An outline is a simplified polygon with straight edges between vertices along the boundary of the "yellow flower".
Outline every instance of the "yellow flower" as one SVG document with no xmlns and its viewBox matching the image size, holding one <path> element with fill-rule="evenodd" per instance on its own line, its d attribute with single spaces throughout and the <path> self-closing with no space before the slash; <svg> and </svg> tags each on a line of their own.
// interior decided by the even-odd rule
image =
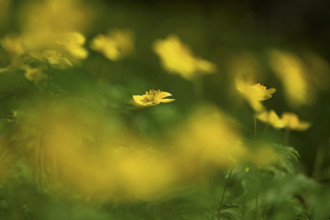
<svg viewBox="0 0 330 220">
<path fill-rule="evenodd" d="M 65 69 L 73 66 L 70 60 L 66 58 L 65 58 L 59 50 L 46 50 L 41 53 L 43 54 L 37 53 L 32 53 L 31 55 L 36 58 L 43 62 L 45 62 L 49 64 L 51 66 L 56 69 Z"/>
<path fill-rule="evenodd" d="M 250 83 L 241 79 L 242 78 L 237 78 L 236 83 L 236 88 L 244 98 L 248 101 L 251 106 L 256 112 L 260 112 L 264 111 L 264 107 L 261 103 L 261 101 L 267 100 L 271 98 L 273 93 L 277 92 L 275 88 L 268 89 L 264 86 L 259 83 L 256 84 Z"/>
<path fill-rule="evenodd" d="M 25 78 L 29 80 L 35 82 L 33 83 L 37 83 L 39 82 L 46 77 L 44 73 L 43 73 L 41 68 L 32 68 L 28 66 L 24 66 L 23 68 L 25 71 L 25 75 L 24 73 Z"/>
<path fill-rule="evenodd" d="M 38 32 L 39 31 L 48 31 L 57 33 L 69 30 L 88 30 L 88 27 L 91 25 L 94 18 L 94 13 L 86 4 L 82 4 L 82 1 L 72 0 L 48 0 L 39 2 L 31 1 L 27 2 L 24 8 L 20 12 L 19 17 L 21 28 L 26 31 Z"/>
<path fill-rule="evenodd" d="M 284 123 L 275 112 L 276 111 L 272 110 L 268 112 L 266 111 L 261 113 L 257 115 L 257 119 L 265 123 L 269 124 L 274 127 L 274 128 L 279 129 L 283 128 L 285 124 Z"/>
<path fill-rule="evenodd" d="M 6 36 L 2 39 L 1 40 L 1 45 L 10 55 L 11 56 L 15 58 L 25 53 L 25 50 L 22 44 L 22 38 L 18 36 Z"/>
<path fill-rule="evenodd" d="M 116 61 L 129 54 L 134 50 L 134 39 L 133 34 L 129 31 L 125 31 L 117 30 L 112 32 L 111 32 L 106 36 L 101 34 L 94 38 L 91 44 L 91 49 L 102 53 L 107 59 L 111 60 Z"/>
<path fill-rule="evenodd" d="M 297 115 L 293 113 L 283 113 L 282 116 L 282 120 L 284 124 L 284 127 L 289 128 L 287 129 L 293 130 L 304 131 L 308 129 L 311 125 L 310 123 L 302 121 L 300 121 Z"/>
<path fill-rule="evenodd" d="M 287 100 L 290 105 L 296 106 L 300 106 L 304 104 L 310 104 L 313 100 L 315 95 L 312 87 L 310 82 L 307 77 L 306 67 L 303 61 L 296 55 L 293 53 L 274 49 L 269 51 L 270 66 L 277 76 L 278 76 L 282 83 Z"/>
<path fill-rule="evenodd" d="M 276 114 L 274 110 L 272 110 L 268 112 L 266 111 L 261 113 L 257 115 L 257 119 L 265 123 L 267 123 L 271 125 L 275 128 L 277 129 L 286 128 L 290 130 L 297 130 L 302 131 L 306 130 L 310 127 L 310 123 L 306 122 L 300 121 L 297 115 L 293 113 L 283 113 L 281 118 Z"/>
<path fill-rule="evenodd" d="M 184 79 L 190 80 L 199 74 L 210 74 L 216 72 L 216 65 L 208 61 L 201 58 L 195 56 L 189 47 L 182 43 L 178 37 L 174 35 L 170 35 L 164 40 L 156 40 L 153 45 L 153 49 L 156 54 L 161 58 L 161 62 L 164 69 L 171 73 L 175 73 L 181 75 Z"/>
<path fill-rule="evenodd" d="M 164 99 L 167 97 L 172 96 L 170 93 L 161 91 L 159 90 L 149 90 L 149 93 L 147 90 L 144 95 L 133 95 L 133 100 L 135 105 L 136 104 L 138 106 L 144 106 L 142 107 L 152 106 L 156 105 L 160 103 L 166 103 L 174 101 L 176 99 Z"/>
<path fill-rule="evenodd" d="M 59 37 L 59 40 L 56 41 L 57 44 L 64 47 L 70 54 L 72 56 L 79 59 L 85 59 L 88 55 L 88 53 L 86 49 L 82 47 L 86 40 L 84 36 L 81 33 L 77 32 L 68 32 Z"/>
<path fill-rule="evenodd" d="M 247 153 L 242 141 L 242 138 L 240 134 L 232 120 L 217 108 L 212 106 L 202 106 L 188 118 L 188 121 L 181 126 L 173 134 L 173 138 L 174 142 L 170 145 L 173 146 L 174 154 L 179 156 L 180 160 L 187 164 L 187 166 L 194 170 L 193 173 L 201 172 L 202 176 L 206 169 L 215 168 L 226 168 L 231 166 L 242 159 Z"/>
<path fill-rule="evenodd" d="M 1 44 L 4 48 L 10 55 L 13 58 L 15 58 L 26 53 L 28 53 L 33 56 L 45 50 L 57 50 L 75 59 L 85 59 L 88 55 L 88 51 L 82 46 L 85 42 L 85 37 L 81 33 L 77 32 L 66 32 L 60 33 L 41 30 L 37 32 L 26 32 L 19 36 L 7 36 L 1 40 Z"/>
</svg>

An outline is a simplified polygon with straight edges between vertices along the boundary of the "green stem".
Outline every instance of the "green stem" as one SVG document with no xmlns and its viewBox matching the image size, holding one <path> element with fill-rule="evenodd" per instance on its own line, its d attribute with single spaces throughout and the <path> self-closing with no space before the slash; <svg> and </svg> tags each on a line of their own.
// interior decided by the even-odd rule
<svg viewBox="0 0 330 220">
<path fill-rule="evenodd" d="M 48 73 L 47 76 L 47 87 L 46 87 L 48 91 L 49 89 L 49 82 L 50 84 L 49 80 L 50 82 L 50 77 Z"/>
<path fill-rule="evenodd" d="M 215 182 L 215 178 L 212 174 L 209 180 L 210 182 L 209 181 L 210 187 L 210 191 L 212 204 L 212 208 L 213 210 L 217 209 L 215 208 L 216 204 L 215 206 L 216 203 L 215 200 L 216 202 L 215 197 L 215 191 L 216 193 L 215 187 L 216 183 Z"/>
<path fill-rule="evenodd" d="M 259 200 L 258 196 L 259 197 L 257 192 L 256 197 L 255 203 L 256 207 L 256 220 L 259 220 Z"/>
<path fill-rule="evenodd" d="M 230 172 L 226 180 L 222 195 L 218 211 L 218 213 L 220 213 L 223 207 L 224 200 L 225 194 L 226 191 L 228 186 L 229 182 L 230 179 L 232 174 L 233 168 L 231 168 Z"/>
<path fill-rule="evenodd" d="M 323 146 L 319 146 L 317 152 L 316 156 L 315 161 L 313 172 L 313 177 L 316 182 L 318 181 L 320 174 L 322 166 L 324 160 L 324 156 L 325 152 L 324 153 L 324 148 Z"/>
<path fill-rule="evenodd" d="M 285 132 L 284 141 L 284 145 L 288 145 L 289 141 L 290 133 L 291 130 L 290 129 L 286 129 Z"/>
</svg>

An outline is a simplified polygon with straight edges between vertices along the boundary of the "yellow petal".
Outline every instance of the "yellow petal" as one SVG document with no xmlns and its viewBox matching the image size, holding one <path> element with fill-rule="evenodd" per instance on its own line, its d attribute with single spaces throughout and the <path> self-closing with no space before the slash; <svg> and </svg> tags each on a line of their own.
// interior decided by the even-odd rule
<svg viewBox="0 0 330 220">
<path fill-rule="evenodd" d="M 271 95 L 276 92 L 276 89 L 275 88 L 271 88 L 267 90 L 266 91 L 266 97 L 264 98 L 269 99 L 273 96 Z"/>
<path fill-rule="evenodd" d="M 162 67 L 170 73 L 180 74 L 184 79 L 190 80 L 197 76 L 201 74 L 210 74 L 216 72 L 216 65 L 208 61 L 201 58 L 195 56 L 191 49 L 180 40 L 178 36 L 174 35 L 170 35 L 165 39 L 160 39 L 156 40 L 153 44 L 153 49 L 156 54 L 160 57 Z"/>
<path fill-rule="evenodd" d="M 280 129 L 278 128 L 282 128 L 284 127 L 284 123 L 275 112 L 274 110 L 271 110 L 269 114 L 269 121 L 271 125 L 275 128 Z"/>
<path fill-rule="evenodd" d="M 249 100 L 249 102 L 251 106 L 254 110 L 256 112 L 261 112 L 265 111 L 265 107 L 264 106 L 260 101 L 253 100 Z"/>
<path fill-rule="evenodd" d="M 176 100 L 174 99 L 163 99 L 159 100 L 159 102 L 164 103 L 168 103 Z"/>
<path fill-rule="evenodd" d="M 311 125 L 310 123 L 306 122 L 300 122 L 300 123 L 296 125 L 295 130 L 304 131 L 308 129 Z"/>
<path fill-rule="evenodd" d="M 269 115 L 268 117 L 268 112 L 265 111 L 261 113 L 256 116 L 258 120 L 262 121 L 263 122 L 268 123 Z"/>
<path fill-rule="evenodd" d="M 206 60 L 200 59 L 195 60 L 199 62 L 196 62 L 197 64 L 198 69 L 202 72 L 207 73 L 212 73 L 216 72 L 217 68 L 215 64 L 210 62 Z"/>
<path fill-rule="evenodd" d="M 161 99 L 169 96 L 172 96 L 172 94 L 167 92 L 161 92 L 158 96 L 157 98 Z"/>
<path fill-rule="evenodd" d="M 310 126 L 311 124 L 307 122 L 301 121 L 299 119 L 297 115 L 293 113 L 283 113 L 282 115 L 282 119 L 285 124 L 285 127 L 289 129 L 294 130 L 302 131 L 307 130 Z"/>
<path fill-rule="evenodd" d="M 116 61 L 128 55 L 134 51 L 134 36 L 132 32 L 127 30 L 116 30 L 111 32 L 110 32 L 106 35 L 99 35 L 94 38 L 91 43 L 91 49 L 92 49 L 101 53 L 108 59 L 111 60 Z"/>
<path fill-rule="evenodd" d="M 146 106 L 147 104 L 143 102 L 144 97 L 140 95 L 133 95 L 133 99 L 135 103 L 136 104 L 140 106 Z"/>
<path fill-rule="evenodd" d="M 263 112 L 257 115 L 257 119 L 265 123 L 272 125 L 274 128 L 279 129 L 284 127 L 285 125 L 282 119 L 279 118 L 279 117 L 274 110 L 272 110 L 268 112 Z"/>
<path fill-rule="evenodd" d="M 306 71 L 305 62 L 297 55 L 291 52 L 274 49 L 269 51 L 270 66 L 274 72 L 280 79 L 284 88 L 285 97 L 290 105 L 294 106 L 300 106 L 306 104 L 310 104 L 314 99 L 315 93 L 312 86 L 308 76 L 308 72 Z"/>
</svg>

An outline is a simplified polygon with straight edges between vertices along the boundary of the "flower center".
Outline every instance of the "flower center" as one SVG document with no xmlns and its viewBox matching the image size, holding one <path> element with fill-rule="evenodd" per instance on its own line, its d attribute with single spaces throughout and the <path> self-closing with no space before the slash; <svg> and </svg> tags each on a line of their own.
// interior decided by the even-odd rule
<svg viewBox="0 0 330 220">
<path fill-rule="evenodd" d="M 143 103 L 148 103 L 157 104 L 160 102 L 157 99 L 158 95 L 162 92 L 159 90 L 148 90 L 150 91 L 145 93 L 147 94 L 144 95 Z"/>
</svg>

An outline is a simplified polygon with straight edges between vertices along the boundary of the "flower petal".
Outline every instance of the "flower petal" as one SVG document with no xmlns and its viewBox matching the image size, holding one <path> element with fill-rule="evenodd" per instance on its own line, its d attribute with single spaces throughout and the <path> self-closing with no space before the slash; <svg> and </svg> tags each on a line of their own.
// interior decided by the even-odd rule
<svg viewBox="0 0 330 220">
<path fill-rule="evenodd" d="M 276 92 L 276 89 L 275 88 L 271 88 L 267 90 L 266 91 L 265 96 L 265 100 L 269 99 L 273 96 L 271 95 Z"/>
<path fill-rule="evenodd" d="M 146 106 L 147 104 L 143 102 L 144 97 L 140 95 L 133 95 L 133 97 L 134 103 L 140 106 Z"/>
<path fill-rule="evenodd" d="M 304 131 L 308 129 L 311 125 L 311 123 L 305 122 L 301 122 L 296 126 L 296 130 L 300 131 Z"/>
<path fill-rule="evenodd" d="M 175 99 L 162 99 L 158 101 L 161 103 L 168 103 L 174 101 L 175 101 Z"/>
<path fill-rule="evenodd" d="M 157 98 L 161 99 L 167 97 L 172 96 L 172 94 L 167 92 L 161 92 L 158 96 Z"/>
</svg>

